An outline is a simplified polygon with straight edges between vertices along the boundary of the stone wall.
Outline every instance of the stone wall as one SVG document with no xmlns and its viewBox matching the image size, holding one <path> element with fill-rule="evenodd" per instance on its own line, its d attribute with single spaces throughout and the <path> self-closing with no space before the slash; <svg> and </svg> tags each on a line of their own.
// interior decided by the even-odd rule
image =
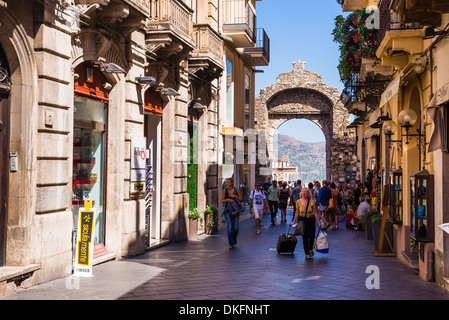
<svg viewBox="0 0 449 320">
<path fill-rule="evenodd" d="M 305 62 L 298 61 L 293 63 L 293 71 L 279 75 L 276 83 L 263 88 L 260 92 L 260 96 L 256 98 L 255 118 L 256 122 L 256 130 L 259 135 L 265 134 L 267 141 L 267 147 L 266 154 L 272 159 L 272 145 L 273 137 L 280 125 L 291 119 L 307 119 L 316 123 L 323 131 L 326 141 L 326 173 L 327 179 L 337 182 L 343 182 L 346 178 L 355 179 L 357 159 L 355 155 L 355 135 L 352 129 L 346 129 L 350 122 L 350 116 L 340 100 L 340 94 L 336 88 L 324 84 L 321 76 L 317 73 L 309 71 L 304 68 Z M 265 175 L 270 172 L 269 165 L 265 166 L 259 164 L 257 173 L 263 181 Z M 263 153 L 262 149 L 257 151 Z"/>
</svg>

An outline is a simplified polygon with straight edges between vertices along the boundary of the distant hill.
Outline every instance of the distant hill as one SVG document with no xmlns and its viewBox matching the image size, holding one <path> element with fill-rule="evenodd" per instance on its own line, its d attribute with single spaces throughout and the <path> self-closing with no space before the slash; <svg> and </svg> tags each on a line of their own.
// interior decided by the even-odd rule
<svg viewBox="0 0 449 320">
<path fill-rule="evenodd" d="M 325 142 L 309 143 L 297 140 L 287 135 L 279 134 L 277 137 L 277 146 L 275 138 L 274 145 L 274 149 L 276 153 L 276 146 L 278 149 L 278 158 L 289 158 L 290 165 L 298 167 L 299 177 L 290 176 L 290 180 L 294 180 L 301 179 L 303 185 L 305 185 L 309 182 L 313 182 L 313 180 L 323 181 L 326 177 L 326 161 Z"/>
</svg>

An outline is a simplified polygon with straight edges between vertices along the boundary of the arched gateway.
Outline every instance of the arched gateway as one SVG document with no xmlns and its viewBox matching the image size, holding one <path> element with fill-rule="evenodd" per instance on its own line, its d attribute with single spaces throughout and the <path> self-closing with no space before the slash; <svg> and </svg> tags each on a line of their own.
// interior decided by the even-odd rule
<svg viewBox="0 0 449 320">
<path fill-rule="evenodd" d="M 316 123 L 323 131 L 326 142 L 326 180 L 342 182 L 346 179 L 355 180 L 357 173 L 356 159 L 354 147 L 355 143 L 354 131 L 347 128 L 351 117 L 340 101 L 340 94 L 337 89 L 324 84 L 320 75 L 304 69 L 305 62 L 299 61 L 293 63 L 293 71 L 279 75 L 276 83 L 263 88 L 260 92 L 260 96 L 256 98 L 255 116 L 256 120 L 256 132 L 265 136 L 267 142 L 266 146 L 269 159 L 272 159 L 273 151 L 273 138 L 276 131 L 283 123 L 291 119 L 307 119 Z M 264 176 L 271 172 L 269 162 L 266 167 L 259 165 L 258 176 Z"/>
</svg>

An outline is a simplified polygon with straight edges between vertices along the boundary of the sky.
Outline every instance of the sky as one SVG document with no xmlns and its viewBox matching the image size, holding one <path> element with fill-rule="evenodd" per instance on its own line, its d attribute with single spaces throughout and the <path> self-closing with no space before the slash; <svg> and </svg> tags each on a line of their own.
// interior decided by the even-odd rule
<svg viewBox="0 0 449 320">
<path fill-rule="evenodd" d="M 276 82 L 278 74 L 289 72 L 293 70 L 292 62 L 300 60 L 306 62 L 305 69 L 319 73 L 323 78 L 323 82 L 342 91 L 343 87 L 337 68 L 339 55 L 338 46 L 333 40 L 331 33 L 334 28 L 334 20 L 337 15 L 346 15 L 342 10 L 341 5 L 335 0 L 264 0 L 256 2 L 257 28 L 264 28 L 270 40 L 270 65 L 265 67 L 256 67 L 261 70 L 265 72 L 256 74 L 256 96 L 258 96 L 261 89 Z M 296 139 L 307 142 L 325 141 L 324 135 L 317 125 L 307 120 L 290 120 L 279 128 L 278 133 L 287 134 Z"/>
</svg>

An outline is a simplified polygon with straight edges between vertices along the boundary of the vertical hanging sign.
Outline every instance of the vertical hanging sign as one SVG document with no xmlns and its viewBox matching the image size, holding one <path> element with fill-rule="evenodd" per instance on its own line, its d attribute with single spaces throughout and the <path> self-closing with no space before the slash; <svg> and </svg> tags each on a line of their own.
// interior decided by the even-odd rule
<svg viewBox="0 0 449 320">
<path fill-rule="evenodd" d="M 130 193 L 133 194 L 144 193 L 145 191 L 144 187 L 146 178 L 146 160 L 147 156 L 146 143 L 146 137 L 131 137 L 131 162 L 130 185 Z"/>
<path fill-rule="evenodd" d="M 92 276 L 93 243 L 93 224 L 95 216 L 95 209 L 91 208 L 91 200 L 87 197 L 84 202 L 85 207 L 79 209 L 78 236 L 76 246 L 76 258 L 74 272 L 74 276 L 87 277 Z"/>
</svg>

